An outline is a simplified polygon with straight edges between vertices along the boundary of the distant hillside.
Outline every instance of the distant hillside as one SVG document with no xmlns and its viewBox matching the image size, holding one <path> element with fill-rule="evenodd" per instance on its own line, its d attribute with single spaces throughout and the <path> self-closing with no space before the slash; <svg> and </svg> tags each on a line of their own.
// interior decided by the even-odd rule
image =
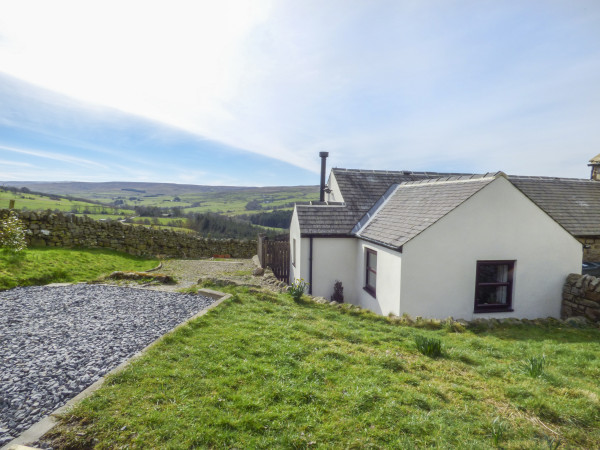
<svg viewBox="0 0 600 450">
<path fill-rule="evenodd" d="M 280 233 L 289 227 L 294 203 L 318 200 L 318 186 L 246 187 L 188 185 L 161 183 L 112 182 L 104 183 L 66 182 L 0 182 L 0 208 L 6 208 L 11 200 L 16 201 L 15 208 L 21 210 L 54 210 L 89 216 L 96 219 L 127 221 L 138 225 L 169 227 L 195 231 L 202 235 L 216 237 L 248 238 L 260 232 Z"/>
<path fill-rule="evenodd" d="M 129 192 L 153 195 L 180 195 L 184 194 L 228 192 L 234 191 L 241 192 L 268 194 L 278 192 L 287 192 L 308 191 L 315 190 L 318 194 L 318 186 L 243 187 L 235 186 L 217 186 L 163 183 L 129 182 L 48 182 L 26 181 L 0 181 L 0 186 L 26 187 L 32 190 L 53 194 L 76 196 L 83 196 L 87 198 L 95 198 L 99 195 L 105 198 L 110 195 L 117 196 Z"/>
<path fill-rule="evenodd" d="M 294 204 L 318 200 L 318 186 L 235 187 L 231 186 L 211 186 L 167 183 L 109 182 L 100 183 L 80 182 L 48 182 L 20 181 L 0 182 L 0 188 L 4 186 L 13 190 L 17 189 L 50 195 L 66 196 L 70 199 L 87 200 L 110 207 L 133 211 L 138 215 L 146 217 L 158 217 L 166 215 L 182 216 L 186 214 L 213 213 L 229 216 L 241 216 L 252 223 L 267 226 L 289 222 Z"/>
</svg>

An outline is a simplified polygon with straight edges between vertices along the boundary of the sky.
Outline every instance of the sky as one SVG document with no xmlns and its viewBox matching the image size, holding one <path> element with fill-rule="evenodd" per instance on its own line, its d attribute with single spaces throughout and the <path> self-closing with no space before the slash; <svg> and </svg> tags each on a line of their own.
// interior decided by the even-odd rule
<svg viewBox="0 0 600 450">
<path fill-rule="evenodd" d="M 365 169 L 480 173 L 502 171 L 511 174 L 589 178 L 588 160 L 600 153 L 600 3 L 596 0 L 441 1 L 425 0 L 302 0 L 136 1 L 0 0 L 0 181 L 134 181 L 221 185 L 295 185 L 318 184 L 320 166 L 319 151 L 329 151 L 328 166 Z"/>
</svg>

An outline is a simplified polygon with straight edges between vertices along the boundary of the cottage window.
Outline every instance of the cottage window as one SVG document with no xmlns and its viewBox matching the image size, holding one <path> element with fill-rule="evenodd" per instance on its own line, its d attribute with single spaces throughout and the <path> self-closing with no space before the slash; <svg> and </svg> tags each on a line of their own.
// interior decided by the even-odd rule
<svg viewBox="0 0 600 450">
<path fill-rule="evenodd" d="M 376 296 L 376 287 L 377 265 L 377 252 L 370 249 L 366 249 L 366 268 L 365 285 L 364 289 L 374 297 Z"/>
<path fill-rule="evenodd" d="M 474 312 L 489 312 L 512 311 L 513 274 L 515 261 L 477 261 L 476 282 Z"/>
</svg>

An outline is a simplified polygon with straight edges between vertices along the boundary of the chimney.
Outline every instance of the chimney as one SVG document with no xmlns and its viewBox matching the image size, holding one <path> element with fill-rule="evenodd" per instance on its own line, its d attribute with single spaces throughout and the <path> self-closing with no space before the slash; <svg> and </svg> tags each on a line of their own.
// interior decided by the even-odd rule
<svg viewBox="0 0 600 450">
<path fill-rule="evenodd" d="M 321 168 L 320 189 L 320 202 L 324 202 L 325 186 L 325 178 L 326 164 L 326 160 L 329 154 L 328 152 L 320 152 L 319 155 L 321 158 Z"/>
<path fill-rule="evenodd" d="M 590 179 L 596 181 L 600 181 L 600 153 L 593 158 L 589 161 L 591 163 L 587 165 L 591 167 L 591 174 Z"/>
</svg>

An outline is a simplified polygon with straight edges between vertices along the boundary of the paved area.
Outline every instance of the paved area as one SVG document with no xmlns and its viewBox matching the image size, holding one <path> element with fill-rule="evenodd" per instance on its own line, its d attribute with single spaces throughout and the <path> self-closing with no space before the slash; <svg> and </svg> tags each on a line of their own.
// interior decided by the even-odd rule
<svg viewBox="0 0 600 450">
<path fill-rule="evenodd" d="M 163 262 L 162 267 L 155 271 L 175 277 L 177 284 L 163 284 L 151 283 L 145 286 L 132 282 L 115 282 L 116 285 L 61 285 L 21 288 L 0 292 L 0 446 L 10 441 L 31 425 L 59 407 L 113 368 L 174 327 L 214 301 L 200 296 L 177 293 L 182 289 L 194 287 L 199 281 L 209 279 L 217 282 L 252 286 L 279 291 L 285 290 L 285 284 L 278 282 L 270 272 L 257 276 L 253 274 L 257 266 L 251 259 L 233 259 L 229 260 L 171 260 Z"/>
<path fill-rule="evenodd" d="M 99 378 L 185 320 L 212 304 L 214 300 L 201 296 L 104 285 L 77 284 L 66 286 L 40 286 L 14 289 L 0 293 L 0 446 L 9 442 L 33 424 L 65 403 Z"/>
</svg>

